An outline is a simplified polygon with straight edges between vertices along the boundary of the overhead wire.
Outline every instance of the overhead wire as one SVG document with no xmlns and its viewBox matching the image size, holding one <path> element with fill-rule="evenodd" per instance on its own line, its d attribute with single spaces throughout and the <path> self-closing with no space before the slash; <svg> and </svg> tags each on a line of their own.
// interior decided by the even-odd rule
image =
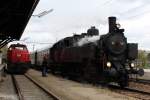
<svg viewBox="0 0 150 100">
<path fill-rule="evenodd" d="M 144 3 L 140 5 L 133 8 L 129 9 L 126 11 L 119 13 L 117 14 L 120 16 L 124 19 L 128 19 L 137 17 L 149 12 L 150 12 L 150 10 L 148 11 L 142 11 L 143 8 L 144 10 L 144 8 L 149 6 L 150 4 L 148 3 Z M 135 13 L 135 15 L 133 15 L 131 14 Z M 140 13 L 136 13 L 139 12 L 140 11 Z M 131 15 L 131 16 L 130 17 L 130 15 Z"/>
<path fill-rule="evenodd" d="M 55 43 L 50 43 L 38 42 L 26 42 L 24 43 L 36 44 L 53 44 Z"/>
<path fill-rule="evenodd" d="M 114 0 L 108 0 L 102 4 L 100 5 L 103 6 L 104 6 L 111 3 L 112 1 L 116 1 Z"/>
</svg>

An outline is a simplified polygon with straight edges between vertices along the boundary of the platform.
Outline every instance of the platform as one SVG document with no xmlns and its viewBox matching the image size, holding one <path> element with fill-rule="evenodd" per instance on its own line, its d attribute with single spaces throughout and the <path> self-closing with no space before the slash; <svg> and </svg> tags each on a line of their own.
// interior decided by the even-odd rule
<svg viewBox="0 0 150 100">
<path fill-rule="evenodd" d="M 150 80 L 150 69 L 144 69 L 144 76 L 138 78 L 143 79 Z"/>
<path fill-rule="evenodd" d="M 54 93 L 58 96 L 63 100 L 134 100 L 136 99 L 132 98 L 119 94 L 110 91 L 110 90 L 102 88 L 103 87 L 97 86 L 93 86 L 90 84 L 86 84 L 80 83 L 73 81 L 69 80 L 59 77 L 50 74 L 49 73 L 47 77 L 42 77 L 42 76 L 41 72 L 36 71 L 31 69 L 31 70 L 28 71 L 27 74 L 28 75 L 41 84 L 43 84 L 41 85 Z"/>
<path fill-rule="evenodd" d="M 5 68 L 6 64 L 0 64 L 0 82 L 2 82 L 5 75 L 4 70 L 4 66 Z"/>
</svg>

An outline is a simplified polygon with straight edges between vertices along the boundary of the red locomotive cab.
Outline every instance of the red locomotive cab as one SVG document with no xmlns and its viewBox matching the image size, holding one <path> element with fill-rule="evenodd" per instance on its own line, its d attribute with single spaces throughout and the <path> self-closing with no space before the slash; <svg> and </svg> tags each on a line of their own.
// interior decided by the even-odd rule
<svg viewBox="0 0 150 100">
<path fill-rule="evenodd" d="M 12 63 L 19 63 L 17 62 L 21 63 L 25 63 L 30 62 L 29 53 L 26 46 L 21 44 L 15 44 L 11 45 L 8 49 L 8 61 Z"/>
</svg>

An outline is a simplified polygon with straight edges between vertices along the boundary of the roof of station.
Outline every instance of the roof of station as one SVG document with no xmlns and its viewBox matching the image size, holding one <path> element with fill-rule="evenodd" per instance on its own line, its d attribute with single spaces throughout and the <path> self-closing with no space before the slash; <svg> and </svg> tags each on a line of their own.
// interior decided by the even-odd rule
<svg viewBox="0 0 150 100">
<path fill-rule="evenodd" d="M 40 0 L 1 0 L 0 3 L 0 40 L 4 40 L 8 38 L 9 36 L 9 38 L 18 40 L 20 39 L 22 34 L 24 31 L 27 24 L 29 20 L 32 15 L 33 12 L 39 1 Z"/>
</svg>

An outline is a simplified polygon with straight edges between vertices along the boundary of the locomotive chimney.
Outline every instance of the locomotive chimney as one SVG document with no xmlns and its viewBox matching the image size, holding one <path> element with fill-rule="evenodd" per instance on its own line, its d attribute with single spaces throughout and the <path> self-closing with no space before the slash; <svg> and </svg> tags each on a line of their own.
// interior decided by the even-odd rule
<svg viewBox="0 0 150 100">
<path fill-rule="evenodd" d="M 116 17 L 109 17 L 108 22 L 109 20 L 109 33 L 114 32 L 116 29 Z"/>
</svg>

